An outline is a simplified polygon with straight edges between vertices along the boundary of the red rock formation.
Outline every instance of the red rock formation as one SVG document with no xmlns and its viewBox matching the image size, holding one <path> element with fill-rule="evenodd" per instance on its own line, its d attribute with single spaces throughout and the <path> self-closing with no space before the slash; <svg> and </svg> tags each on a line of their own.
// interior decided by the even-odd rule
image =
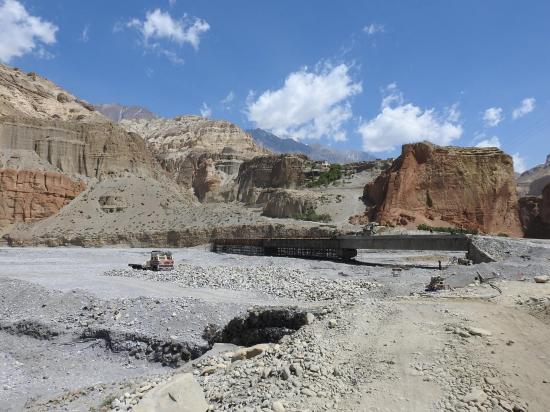
<svg viewBox="0 0 550 412">
<path fill-rule="evenodd" d="M 59 173 L 28 170 L 0 169 L 0 227 L 9 224 L 19 221 L 34 221 L 48 217 L 56 213 L 86 188 L 82 181 L 74 181 L 67 176 Z"/>
<path fill-rule="evenodd" d="M 511 157 L 496 148 L 473 148 L 441 147 L 427 143 L 403 145 L 401 156 L 395 160 L 391 168 L 380 175 L 374 182 L 367 185 L 364 193 L 366 202 L 371 205 L 370 218 L 382 224 L 395 224 L 411 226 L 426 224 L 434 226 L 461 227 L 492 234 L 503 233 L 515 236 L 523 236 L 519 219 L 515 177 Z"/>
</svg>

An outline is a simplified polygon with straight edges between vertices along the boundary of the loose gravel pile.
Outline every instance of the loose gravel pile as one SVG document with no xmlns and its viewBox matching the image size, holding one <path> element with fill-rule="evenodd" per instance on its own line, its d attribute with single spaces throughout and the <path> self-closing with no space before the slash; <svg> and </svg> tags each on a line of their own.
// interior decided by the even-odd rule
<svg viewBox="0 0 550 412">
<path fill-rule="evenodd" d="M 487 253 L 496 260 L 503 260 L 512 257 L 518 257 L 531 254 L 532 250 L 538 246 L 525 241 L 516 239 L 504 238 L 489 236 L 473 236 L 472 241 L 473 245 Z"/>
<path fill-rule="evenodd" d="M 374 283 L 359 279 L 349 280 L 330 279 L 309 274 L 303 270 L 276 266 L 241 267 L 209 266 L 205 267 L 196 265 L 180 264 L 171 272 L 157 272 L 129 269 L 117 269 L 106 272 L 104 276 L 115 276 L 128 277 L 174 283 L 182 287 L 224 289 L 239 291 L 252 291 L 266 294 L 280 298 L 286 298 L 307 301 L 353 301 L 374 287 Z"/>
</svg>

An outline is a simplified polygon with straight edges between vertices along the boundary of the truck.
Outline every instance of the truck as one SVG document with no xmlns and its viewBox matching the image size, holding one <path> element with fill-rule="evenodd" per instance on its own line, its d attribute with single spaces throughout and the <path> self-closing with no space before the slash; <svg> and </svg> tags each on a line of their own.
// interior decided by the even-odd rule
<svg viewBox="0 0 550 412">
<path fill-rule="evenodd" d="M 168 271 L 173 270 L 174 266 L 174 261 L 172 257 L 172 253 L 168 251 L 155 250 L 151 252 L 150 259 L 143 264 L 135 264 L 131 263 L 127 265 L 133 269 L 145 270 L 160 271 Z"/>
</svg>

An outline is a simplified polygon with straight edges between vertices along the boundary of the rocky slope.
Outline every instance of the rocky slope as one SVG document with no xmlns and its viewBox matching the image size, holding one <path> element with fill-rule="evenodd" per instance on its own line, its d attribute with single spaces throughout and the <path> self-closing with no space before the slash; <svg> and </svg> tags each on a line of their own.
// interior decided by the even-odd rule
<svg viewBox="0 0 550 412">
<path fill-rule="evenodd" d="M 0 166 L 1 174 L 0 205 L 2 226 L 13 225 L 2 231 L 7 239 L 29 239 L 38 244 L 45 228 L 48 239 L 63 239 L 68 236 L 83 237 L 105 228 L 105 238 L 113 238 L 117 230 L 140 231 L 138 218 L 123 220 L 117 225 L 107 226 L 106 214 L 123 210 L 130 216 L 143 210 L 146 202 L 128 201 L 125 196 L 134 199 L 138 194 L 145 199 L 155 199 L 146 214 L 153 215 L 156 209 L 162 209 L 166 196 L 155 196 L 155 192 L 172 193 L 177 200 L 163 207 L 179 210 L 194 206 L 192 198 L 169 181 L 140 136 L 125 131 L 61 88 L 33 73 L 26 73 L 0 65 Z M 90 209 L 97 213 L 84 213 Z"/>
<path fill-rule="evenodd" d="M 370 206 L 370 217 L 382 224 L 393 224 L 411 226 L 420 225 L 462 227 L 481 231 L 487 233 L 504 233 L 515 236 L 521 236 L 522 232 L 518 213 L 518 203 L 512 158 L 496 148 L 471 148 L 441 147 L 424 142 L 415 144 L 404 145 L 401 156 L 395 160 L 392 166 L 372 183 L 365 187 L 364 198 Z"/>
<path fill-rule="evenodd" d="M 540 196 L 545 186 L 550 183 L 550 155 L 548 155 L 545 164 L 539 165 L 523 173 L 517 178 L 518 186 L 518 192 L 520 196 Z"/>
<path fill-rule="evenodd" d="M 124 120 L 120 124 L 128 130 L 139 134 L 143 136 L 156 158 L 172 178 L 180 185 L 186 188 L 193 188 L 195 195 L 202 201 L 224 201 L 233 189 L 233 182 L 242 161 L 267 152 L 255 144 L 252 138 L 237 126 L 229 122 L 220 120 L 212 120 L 198 116 L 181 116 L 173 119 L 158 119 L 150 121 L 140 120 L 132 121 Z"/>
<path fill-rule="evenodd" d="M 32 72 L 25 73 L 18 69 L 0 64 L 0 117 L 7 116 L 22 116 L 43 119 L 55 119 L 92 122 L 108 122 L 106 118 L 95 111 L 94 107 L 88 103 L 75 97 L 50 81 Z"/>
<path fill-rule="evenodd" d="M 143 107 L 137 106 L 127 106 L 114 103 L 112 104 L 102 104 L 94 105 L 94 108 L 99 112 L 108 118 L 112 121 L 117 123 L 123 120 L 139 120 L 137 119 L 152 120 L 158 117 L 154 113 Z"/>
</svg>

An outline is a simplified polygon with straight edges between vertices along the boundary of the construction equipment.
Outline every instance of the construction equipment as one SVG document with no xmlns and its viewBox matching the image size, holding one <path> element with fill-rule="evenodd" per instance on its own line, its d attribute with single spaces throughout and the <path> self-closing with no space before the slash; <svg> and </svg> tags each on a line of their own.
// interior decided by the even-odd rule
<svg viewBox="0 0 550 412">
<path fill-rule="evenodd" d="M 431 277 L 430 283 L 426 286 L 425 291 L 428 292 L 435 292 L 446 289 L 447 288 L 445 284 L 444 283 L 444 278 L 440 276 L 433 276 L 435 277 Z"/>
<path fill-rule="evenodd" d="M 129 264 L 129 266 L 134 269 L 144 270 L 161 271 L 168 271 L 173 270 L 174 266 L 174 262 L 172 257 L 172 253 L 168 251 L 162 251 L 156 250 L 151 252 L 150 259 L 143 264 Z"/>
</svg>

